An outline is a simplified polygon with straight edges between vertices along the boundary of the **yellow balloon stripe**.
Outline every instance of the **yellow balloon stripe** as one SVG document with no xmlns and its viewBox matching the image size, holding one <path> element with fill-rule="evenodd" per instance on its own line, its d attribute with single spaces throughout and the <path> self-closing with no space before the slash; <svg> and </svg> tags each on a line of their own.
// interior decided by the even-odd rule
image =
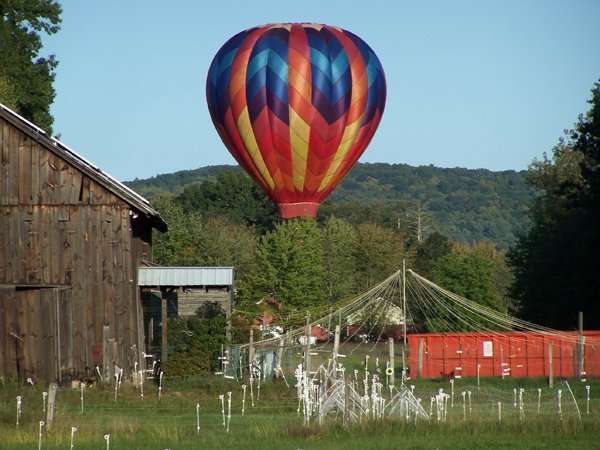
<svg viewBox="0 0 600 450">
<path fill-rule="evenodd" d="M 343 161 L 348 152 L 352 147 L 354 143 L 362 122 L 363 116 L 362 114 L 357 120 L 347 126 L 344 131 L 344 134 L 333 159 L 328 169 L 327 173 L 323 179 L 318 190 L 320 192 L 326 189 Z"/>
<path fill-rule="evenodd" d="M 304 185 L 309 146 L 310 132 L 310 126 L 291 108 L 289 109 L 290 131 L 290 143 L 292 151 L 292 166 L 294 170 L 293 174 L 294 186 L 297 190 L 304 191 Z"/>
<path fill-rule="evenodd" d="M 275 185 L 274 181 L 268 170 L 264 161 L 254 134 L 251 123 L 247 105 L 242 111 L 236 123 L 238 130 L 246 148 L 252 159 L 257 169 L 270 189 L 274 191 Z"/>
</svg>

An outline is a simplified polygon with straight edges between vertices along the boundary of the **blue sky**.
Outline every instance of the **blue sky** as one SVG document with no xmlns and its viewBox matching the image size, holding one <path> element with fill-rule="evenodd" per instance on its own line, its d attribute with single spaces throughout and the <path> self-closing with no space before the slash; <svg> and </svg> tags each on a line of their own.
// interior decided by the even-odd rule
<svg viewBox="0 0 600 450">
<path fill-rule="evenodd" d="M 376 135 L 360 161 L 491 169 L 490 170 L 526 169 L 533 159 L 551 150 L 564 131 L 576 122 L 578 115 L 587 111 L 591 88 L 600 75 L 600 0 L 407 1 L 381 0 L 312 0 L 288 1 L 256 0 L 180 1 L 148 0 L 63 0 L 62 31 L 44 39 L 44 54 L 54 53 L 60 62 L 55 83 L 57 95 L 52 109 L 55 133 L 60 133 L 63 142 L 118 179 L 124 181 L 210 165 L 235 163 L 215 132 L 207 110 L 204 90 L 207 71 L 214 54 L 231 35 L 252 26 L 275 22 L 318 22 L 345 28 L 361 36 L 377 53 L 387 74 L 388 94 L 385 114 Z"/>
</svg>

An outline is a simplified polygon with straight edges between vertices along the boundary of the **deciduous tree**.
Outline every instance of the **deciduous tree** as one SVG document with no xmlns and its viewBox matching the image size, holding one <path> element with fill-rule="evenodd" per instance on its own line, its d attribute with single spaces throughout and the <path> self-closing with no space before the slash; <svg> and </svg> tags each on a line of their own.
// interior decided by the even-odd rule
<svg viewBox="0 0 600 450">
<path fill-rule="evenodd" d="M 57 63 L 55 56 L 39 57 L 42 48 L 41 33 L 52 35 L 59 31 L 61 7 L 55 0 L 0 0 L 0 102 L 5 103 L 14 108 L 17 112 L 47 131 L 51 132 L 53 119 L 50 113 L 50 108 L 55 96 L 53 85 Z"/>
</svg>

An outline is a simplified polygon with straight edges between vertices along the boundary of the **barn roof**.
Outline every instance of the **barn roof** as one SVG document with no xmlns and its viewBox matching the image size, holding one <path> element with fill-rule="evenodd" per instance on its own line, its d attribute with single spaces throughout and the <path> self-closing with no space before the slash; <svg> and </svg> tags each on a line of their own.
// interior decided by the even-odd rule
<svg viewBox="0 0 600 450">
<path fill-rule="evenodd" d="M 58 156 L 64 159 L 87 175 L 93 180 L 130 205 L 133 209 L 149 218 L 153 226 L 160 231 L 164 232 L 168 230 L 167 224 L 160 216 L 158 212 L 150 205 L 149 201 L 105 172 L 70 148 L 59 140 L 49 135 L 45 131 L 21 116 L 0 102 L 0 116 L 12 124 L 33 139 Z"/>
<path fill-rule="evenodd" d="M 151 267 L 138 267 L 138 286 L 145 286 L 177 287 L 184 286 L 229 286 L 233 285 L 233 267 L 170 267 L 155 266 Z"/>
</svg>

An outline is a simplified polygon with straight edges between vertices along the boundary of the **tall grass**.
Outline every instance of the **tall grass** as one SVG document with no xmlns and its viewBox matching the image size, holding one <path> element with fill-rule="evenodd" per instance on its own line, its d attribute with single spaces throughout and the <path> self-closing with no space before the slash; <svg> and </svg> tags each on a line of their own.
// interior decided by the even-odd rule
<svg viewBox="0 0 600 450">
<path fill-rule="evenodd" d="M 566 405 L 562 418 L 557 413 L 553 390 L 548 389 L 544 380 L 482 379 L 480 388 L 476 387 L 476 379 L 455 380 L 455 406 L 449 413 L 446 421 L 389 419 L 380 421 L 364 420 L 354 424 L 344 424 L 340 415 L 329 417 L 322 426 L 302 426 L 302 414 L 297 413 L 296 389 L 280 384 L 270 383 L 262 386 L 259 399 L 256 387 L 254 408 L 247 389 L 245 415 L 241 415 L 242 390 L 239 383 L 221 378 L 199 377 L 185 380 L 166 380 L 160 402 L 156 385 L 145 383 L 143 401 L 139 389 L 128 383 L 123 384 L 115 402 L 113 385 L 84 390 L 84 408 L 82 413 L 79 390 L 62 389 L 58 391 L 53 427 L 44 427 L 43 449 L 69 449 L 72 426 L 76 427 L 75 449 L 105 449 L 104 434 L 111 434 L 111 449 L 179 448 L 184 449 L 326 449 L 467 448 L 593 448 L 598 446 L 597 438 L 600 434 L 600 382 L 590 382 L 592 397 L 590 414 L 585 414 L 585 385 L 580 382 L 570 383 L 582 413 L 581 421 Z M 0 449 L 32 449 L 38 446 L 39 420 L 46 420 L 42 409 L 42 386 L 22 385 L 9 380 L 0 385 Z M 434 380 L 416 380 L 414 392 L 423 398 L 423 406 L 428 410 L 428 396 L 441 389 L 449 393 L 450 383 Z M 222 425 L 221 402 L 217 396 L 232 391 L 232 414 L 229 434 Z M 529 407 L 522 420 L 513 405 L 514 388 L 526 388 Z M 461 390 L 473 391 L 472 412 L 463 417 Z M 539 386 L 544 392 L 546 401 L 538 415 L 534 394 Z M 16 427 L 16 395 L 21 395 L 23 400 L 21 423 Z M 500 397 L 503 404 L 502 421 L 497 418 L 496 404 Z M 200 404 L 200 434 L 196 428 L 196 404 Z"/>
</svg>

